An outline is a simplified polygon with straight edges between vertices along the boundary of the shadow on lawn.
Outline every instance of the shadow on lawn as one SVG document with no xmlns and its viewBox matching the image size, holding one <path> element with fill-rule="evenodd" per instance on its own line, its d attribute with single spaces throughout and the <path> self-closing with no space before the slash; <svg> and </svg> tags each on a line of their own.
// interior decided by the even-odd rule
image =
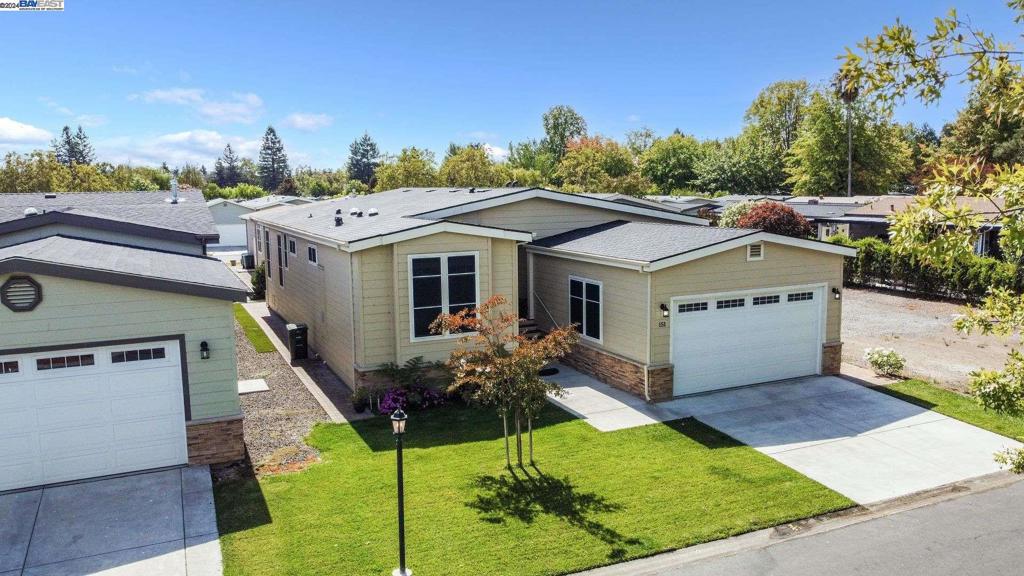
<svg viewBox="0 0 1024 576">
<path fill-rule="evenodd" d="M 734 448 L 744 446 L 745 444 L 718 430 L 692 417 L 663 423 L 668 427 L 708 449 Z"/>
<path fill-rule="evenodd" d="M 478 476 L 474 483 L 481 491 L 475 499 L 465 505 L 480 512 L 482 520 L 489 523 L 502 524 L 511 519 L 531 525 L 540 514 L 555 516 L 572 526 L 583 530 L 610 546 L 608 559 L 615 560 L 625 558 L 628 546 L 641 545 L 640 540 L 629 538 L 593 519 L 590 515 L 621 510 L 622 506 L 608 501 L 603 496 L 590 492 L 579 492 L 568 478 L 558 479 L 543 473 L 535 465 L 525 468 L 511 469 L 509 474 Z"/>
<path fill-rule="evenodd" d="M 214 480 L 214 492 L 219 534 L 224 535 L 240 532 L 271 523 L 272 519 L 259 482 L 256 477 L 247 454 L 244 461 L 227 465 L 219 465 L 211 468 Z"/>
<path fill-rule="evenodd" d="M 495 410 L 488 408 L 469 407 L 459 404 L 454 404 L 443 407 L 410 412 L 403 443 L 406 450 L 502 439 L 502 422 Z M 351 427 L 374 452 L 395 450 L 395 443 L 391 423 L 387 417 L 382 416 L 365 420 L 350 422 Z M 533 424 L 535 430 L 576 419 L 573 415 L 553 406 L 547 406 Z M 514 432 L 510 421 L 510 435 Z"/>
</svg>

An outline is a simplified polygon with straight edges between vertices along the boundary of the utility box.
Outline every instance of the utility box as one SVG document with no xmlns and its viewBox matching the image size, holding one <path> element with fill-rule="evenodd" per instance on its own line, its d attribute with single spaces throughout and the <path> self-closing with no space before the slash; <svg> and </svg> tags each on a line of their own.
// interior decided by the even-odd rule
<svg viewBox="0 0 1024 576">
<path fill-rule="evenodd" d="M 253 270 L 255 267 L 255 259 L 254 255 L 250 253 L 242 254 L 242 265 L 245 270 Z"/>
<path fill-rule="evenodd" d="M 307 334 L 308 330 L 306 324 L 287 324 L 288 345 L 291 361 L 308 359 L 308 345 Z"/>
</svg>

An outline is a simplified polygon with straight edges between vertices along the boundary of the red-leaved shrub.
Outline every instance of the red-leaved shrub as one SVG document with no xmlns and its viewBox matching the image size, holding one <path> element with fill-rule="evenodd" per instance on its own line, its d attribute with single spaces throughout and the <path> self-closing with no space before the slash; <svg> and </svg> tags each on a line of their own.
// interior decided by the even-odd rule
<svg viewBox="0 0 1024 576">
<path fill-rule="evenodd" d="M 742 228 L 760 229 L 770 233 L 799 238 L 805 238 L 813 235 L 813 229 L 809 222 L 801 215 L 785 204 L 773 201 L 758 202 L 743 216 L 739 220 L 737 225 Z"/>
</svg>

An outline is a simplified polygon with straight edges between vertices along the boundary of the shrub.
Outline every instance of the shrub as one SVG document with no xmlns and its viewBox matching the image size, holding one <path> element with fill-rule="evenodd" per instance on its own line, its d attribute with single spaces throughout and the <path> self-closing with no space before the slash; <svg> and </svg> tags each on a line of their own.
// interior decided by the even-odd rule
<svg viewBox="0 0 1024 576">
<path fill-rule="evenodd" d="M 447 403 L 447 399 L 443 392 L 435 389 L 423 386 L 412 386 L 410 387 L 396 387 L 387 389 L 378 403 L 378 410 L 380 414 L 390 414 L 399 409 L 406 411 L 431 408 L 437 406 L 442 406 Z"/>
<path fill-rule="evenodd" d="M 768 201 L 763 201 L 754 204 L 737 222 L 737 227 L 759 229 L 769 233 L 798 238 L 805 238 L 813 235 L 813 228 L 805 218 L 790 207 L 780 202 Z"/>
<path fill-rule="evenodd" d="M 754 206 L 754 202 L 750 201 L 738 202 L 726 207 L 723 211 L 718 221 L 717 225 L 721 227 L 738 227 L 739 220 Z"/>
<path fill-rule="evenodd" d="M 263 262 L 256 266 L 254 270 L 250 272 L 254 300 L 261 300 L 265 298 L 266 286 L 266 263 Z"/>
<path fill-rule="evenodd" d="M 894 377 L 900 375 L 904 369 L 906 364 L 905 358 L 892 349 L 882 348 L 865 348 L 864 358 L 871 366 L 876 373 L 880 375 Z"/>
</svg>

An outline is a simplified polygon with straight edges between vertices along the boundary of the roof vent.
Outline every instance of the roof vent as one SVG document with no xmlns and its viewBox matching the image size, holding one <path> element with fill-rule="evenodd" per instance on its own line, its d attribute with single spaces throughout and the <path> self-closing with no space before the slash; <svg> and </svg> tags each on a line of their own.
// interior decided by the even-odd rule
<svg viewBox="0 0 1024 576">
<path fill-rule="evenodd" d="M 42 299 L 42 287 L 30 277 L 24 276 L 11 276 L 0 288 L 0 302 L 14 312 L 27 312 L 36 308 Z"/>
<path fill-rule="evenodd" d="M 173 175 L 170 182 L 171 196 L 164 200 L 171 204 L 177 204 L 182 200 L 179 196 L 179 192 L 177 178 Z"/>
<path fill-rule="evenodd" d="M 359 209 L 356 207 L 352 207 L 351 209 L 350 207 L 349 214 L 351 216 L 355 216 L 359 213 Z"/>
<path fill-rule="evenodd" d="M 368 216 L 373 217 L 373 216 L 377 216 L 379 213 L 377 209 L 375 208 L 370 208 L 368 211 Z"/>
<path fill-rule="evenodd" d="M 473 187 L 470 187 L 468 191 L 471 195 L 472 194 L 476 192 L 476 189 Z"/>
<path fill-rule="evenodd" d="M 819 199 L 817 198 L 812 198 L 808 200 L 808 204 L 812 205 L 816 205 L 819 204 Z"/>
<path fill-rule="evenodd" d="M 337 215 L 341 215 L 342 213 L 342 209 L 338 208 L 340 209 L 336 209 L 335 214 Z"/>
<path fill-rule="evenodd" d="M 34 216 L 40 214 L 40 212 L 37 208 L 31 207 L 24 209 L 24 216 L 28 217 L 29 216 Z"/>
<path fill-rule="evenodd" d="M 50 192 L 52 193 L 48 193 L 44 194 L 44 198 L 47 199 L 56 199 L 58 194 Z"/>
<path fill-rule="evenodd" d="M 334 222 L 335 227 L 339 227 L 343 225 L 343 220 L 341 216 L 336 216 L 335 215 Z"/>
</svg>

